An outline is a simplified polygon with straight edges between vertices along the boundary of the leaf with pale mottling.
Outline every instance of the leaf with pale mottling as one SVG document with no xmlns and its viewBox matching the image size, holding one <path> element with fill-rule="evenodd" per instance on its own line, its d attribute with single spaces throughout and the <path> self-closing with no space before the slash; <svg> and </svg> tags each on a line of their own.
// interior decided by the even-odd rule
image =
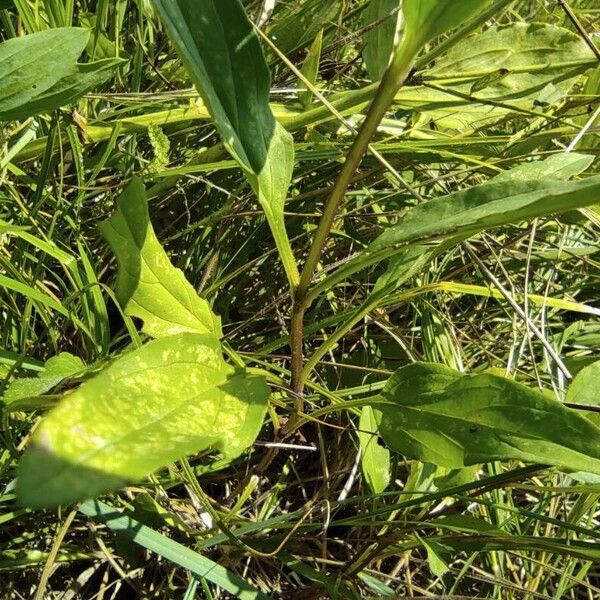
<svg viewBox="0 0 600 600">
<path fill-rule="evenodd" d="M 208 448 L 216 448 L 227 458 L 235 458 L 254 441 L 262 424 L 267 405 L 268 391 L 264 378 L 237 371 L 224 361 L 219 342 L 213 335 L 183 333 L 152 341 L 139 349 L 124 355 L 98 375 L 67 396 L 46 417 L 36 431 L 31 444 L 20 465 L 17 490 L 21 503 L 32 506 L 51 506 L 86 499 L 136 481 L 181 457 Z"/>
</svg>

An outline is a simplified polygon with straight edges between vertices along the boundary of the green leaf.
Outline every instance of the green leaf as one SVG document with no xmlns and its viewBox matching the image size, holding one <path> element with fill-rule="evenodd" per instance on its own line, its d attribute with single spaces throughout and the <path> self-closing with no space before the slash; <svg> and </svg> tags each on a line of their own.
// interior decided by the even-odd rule
<svg viewBox="0 0 600 600">
<path fill-rule="evenodd" d="M 314 86 L 316 85 L 319 69 L 323 38 L 323 30 L 320 30 L 315 38 L 308 51 L 305 59 L 302 65 L 301 71 L 303 76 Z M 306 109 L 310 107 L 313 101 L 313 93 L 308 89 L 298 92 L 298 99 L 302 106 Z M 302 88 L 306 87 L 303 81 L 299 81 L 299 86 Z"/>
<path fill-rule="evenodd" d="M 387 449 L 378 443 L 378 437 L 377 420 L 372 407 L 367 405 L 362 408 L 359 423 L 359 440 L 361 451 L 361 467 L 364 478 L 371 492 L 375 494 L 379 494 L 385 490 L 389 484 L 390 480 L 390 454 Z"/>
<path fill-rule="evenodd" d="M 49 391 L 65 380 L 81 372 L 85 369 L 85 364 L 78 358 L 67 352 L 64 352 L 49 359 L 45 364 L 44 370 L 38 374 L 36 378 L 20 378 L 16 379 L 9 384 L 4 394 L 4 402 L 11 403 L 24 399 L 37 397 Z"/>
<path fill-rule="evenodd" d="M 396 33 L 401 22 L 399 9 L 399 0 L 371 0 L 364 12 L 364 26 L 368 26 L 383 19 L 385 19 L 365 34 L 364 39 L 363 59 L 372 82 L 380 80 L 388 65 L 393 51 Z"/>
<path fill-rule="evenodd" d="M 405 21 L 405 36 L 413 41 L 419 48 L 434 38 L 462 24 L 471 17 L 489 7 L 489 0 L 462 0 L 458 2 L 454 0 L 404 0 L 402 7 Z"/>
<path fill-rule="evenodd" d="M 497 182 L 493 179 L 487 183 L 420 204 L 406 211 L 399 224 L 384 231 L 369 247 L 370 251 L 380 250 L 387 247 L 452 236 L 469 236 L 486 229 L 523 221 L 587 206 L 596 203 L 600 190 L 600 175 L 575 182 L 563 182 L 553 178 L 524 180 L 518 179 L 512 181 L 505 177 Z"/>
<path fill-rule="evenodd" d="M 550 179 L 562 181 L 567 181 L 573 177 L 581 174 L 591 166 L 595 159 L 594 155 L 561 152 L 550 156 L 544 160 L 537 161 L 524 162 L 513 168 L 496 175 L 493 179 L 493 183 L 516 181 L 529 181 L 537 179 Z"/>
<path fill-rule="evenodd" d="M 181 457 L 208 448 L 217 448 L 227 458 L 235 458 L 254 441 L 262 424 L 269 393 L 264 378 L 239 372 L 224 362 L 219 341 L 212 335 L 183 333 L 152 341 L 139 349 L 124 355 L 98 375 L 64 398 L 62 402 L 48 414 L 34 434 L 32 443 L 21 462 L 17 490 L 20 501 L 28 506 L 51 506 L 86 499 L 136 481 Z"/>
<path fill-rule="evenodd" d="M 466 83 L 479 87 L 480 91 L 489 87 L 490 96 L 508 99 L 543 88 L 552 80 L 571 78 L 594 66 L 597 62 L 580 36 L 562 27 L 539 23 L 514 23 L 504 26 L 492 27 L 459 42 L 437 61 L 435 67 L 424 74 L 424 80 L 439 80 Z M 483 80 L 487 78 L 490 83 L 486 87 Z"/>
<path fill-rule="evenodd" d="M 584 405 L 596 406 L 600 405 L 600 395 L 598 392 L 598 384 L 600 381 L 600 360 L 581 369 L 577 375 L 569 385 L 565 400 L 572 403 Z"/>
<path fill-rule="evenodd" d="M 490 461 L 511 459 L 555 465 L 562 468 L 600 473 L 600 429 L 583 416 L 538 391 L 502 377 L 488 373 L 465 375 L 441 365 L 422 363 L 416 363 L 398 369 L 371 404 L 380 412 L 379 431 L 389 448 L 411 458 L 450 468 L 457 468 Z"/>
<path fill-rule="evenodd" d="M 2 85 L 0 92 L 0 120 L 23 119 L 38 113 L 51 111 L 76 100 L 108 79 L 117 65 L 122 62 L 118 59 L 109 59 L 87 64 L 80 64 L 75 62 L 85 48 L 89 37 L 89 31 L 79 28 L 56 28 L 17 38 L 10 39 L 0 45 L 0 78 Z"/>
<path fill-rule="evenodd" d="M 544 93 L 551 92 L 556 103 L 566 96 L 581 74 L 597 63 L 584 41 L 575 33 L 557 26 L 535 23 L 514 23 L 507 26 L 493 27 L 462 40 L 445 55 L 437 61 L 435 67 L 425 72 L 422 79 L 428 84 L 436 84 L 443 88 L 420 87 L 401 91 L 396 100 L 400 106 L 415 105 L 414 96 L 417 91 L 424 111 L 423 120 L 435 122 L 438 127 L 462 130 L 471 127 L 481 127 L 520 110 L 538 110 Z M 502 102 L 501 106 L 491 104 L 477 103 L 478 98 L 483 101 Z"/>
<path fill-rule="evenodd" d="M 301 2 L 279 3 L 271 21 L 272 24 L 268 31 L 269 36 L 277 45 L 282 52 L 289 56 L 295 51 L 307 46 L 312 42 L 320 30 L 327 27 L 338 20 L 343 5 L 337 0 L 302 0 Z"/>
<path fill-rule="evenodd" d="M 428 540 L 422 537 L 417 538 L 421 541 L 427 552 L 427 559 L 429 568 L 432 574 L 437 577 L 441 577 L 449 571 L 448 559 L 451 554 L 451 549 L 434 540 Z"/>
<path fill-rule="evenodd" d="M 226 147 L 244 171 L 266 216 L 291 285 L 297 284 L 299 277 L 284 223 L 284 204 L 292 175 L 294 160 L 293 137 L 276 121 L 269 105 L 270 74 L 256 34 L 239 0 L 153 0 L 169 35 L 206 104 Z"/>
<path fill-rule="evenodd" d="M 115 214 L 101 225 L 102 233 L 111 246 L 117 258 L 118 268 L 116 287 L 116 295 L 126 314 L 143 319 L 144 325 L 143 330 L 149 335 L 157 338 L 183 332 L 211 333 L 221 337 L 220 320 L 211 310 L 206 300 L 199 297 L 182 272 L 173 266 L 157 238 L 149 218 L 148 205 L 144 187 L 140 180 L 134 179 L 119 198 Z"/>
</svg>

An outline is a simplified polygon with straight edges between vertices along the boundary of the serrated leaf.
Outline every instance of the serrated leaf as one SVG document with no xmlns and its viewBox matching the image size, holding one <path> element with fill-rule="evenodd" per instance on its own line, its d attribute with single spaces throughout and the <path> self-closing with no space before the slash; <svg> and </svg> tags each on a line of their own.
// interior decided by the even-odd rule
<svg viewBox="0 0 600 600">
<path fill-rule="evenodd" d="M 44 370 L 38 374 L 36 378 L 17 378 L 9 384 L 4 393 L 4 402 L 10 403 L 27 398 L 32 398 L 40 395 L 46 393 L 66 379 L 79 373 L 85 369 L 85 364 L 77 357 L 67 352 L 63 352 L 58 355 L 51 358 L 45 363 Z"/>
<path fill-rule="evenodd" d="M 157 238 L 149 218 L 148 205 L 144 187 L 140 180 L 134 179 L 118 199 L 116 213 L 101 225 L 101 229 L 117 258 L 118 268 L 116 286 L 116 295 L 126 314 L 142 319 L 144 323 L 143 329 L 148 335 L 158 338 L 182 332 L 211 333 L 221 337 L 220 320 L 211 310 L 206 300 L 199 297 L 180 269 L 173 266 Z"/>
<path fill-rule="evenodd" d="M 596 203 L 600 190 L 600 175 L 575 182 L 564 182 L 552 178 L 520 179 L 510 180 L 506 177 L 461 191 L 417 205 L 406 212 L 398 225 L 391 227 L 382 233 L 369 247 L 370 251 L 380 250 L 386 247 L 451 236 L 468 236 L 487 229 L 584 207 Z"/>
<path fill-rule="evenodd" d="M 154 0 L 155 5 L 169 35 L 184 63 L 196 87 L 202 96 L 226 147 L 244 171 L 266 215 L 290 283 L 295 286 L 299 277 L 284 223 L 284 204 L 291 179 L 294 161 L 294 148 L 292 136 L 276 121 L 269 105 L 270 75 L 258 38 L 239 0 Z"/>
<path fill-rule="evenodd" d="M 364 12 L 364 26 L 368 26 L 381 20 L 386 19 L 365 33 L 364 40 L 363 59 L 371 80 L 376 81 L 380 80 L 388 65 L 393 51 L 396 34 L 401 20 L 401 13 L 398 9 L 400 4 L 400 0 L 371 0 Z"/>
<path fill-rule="evenodd" d="M 563 468 L 600 473 L 600 429 L 583 416 L 540 392 L 500 376 L 488 373 L 465 375 L 441 365 L 424 363 L 416 363 L 398 369 L 372 404 L 380 412 L 379 433 L 391 449 L 411 458 L 450 468 L 457 468 L 497 460 L 519 460 L 554 465 Z"/>
<path fill-rule="evenodd" d="M 35 432 L 31 445 L 20 464 L 17 491 L 20 502 L 30 506 L 51 506 L 86 499 L 139 480 L 153 471 L 185 455 L 208 448 L 217 448 L 227 458 L 235 457 L 252 444 L 261 426 L 266 409 L 268 390 L 264 378 L 239 372 L 224 361 L 218 339 L 210 334 L 183 333 L 153 341 L 121 357 L 97 376 L 66 397 L 49 413 Z"/>
<path fill-rule="evenodd" d="M 87 64 L 80 64 L 76 61 L 85 48 L 89 37 L 89 31 L 79 28 L 56 28 L 9 40 L 0 44 L 0 78 L 2 85 L 0 92 L 0 120 L 23 119 L 41 112 L 48 112 L 74 101 L 109 78 L 115 67 L 122 62 L 118 59 L 109 59 Z"/>
<path fill-rule="evenodd" d="M 372 493 L 378 494 L 384 491 L 390 483 L 390 454 L 387 449 L 378 443 L 378 439 L 377 420 L 372 407 L 367 405 L 362 408 L 359 423 L 359 440 L 361 451 L 361 467 L 364 479 Z"/>
</svg>

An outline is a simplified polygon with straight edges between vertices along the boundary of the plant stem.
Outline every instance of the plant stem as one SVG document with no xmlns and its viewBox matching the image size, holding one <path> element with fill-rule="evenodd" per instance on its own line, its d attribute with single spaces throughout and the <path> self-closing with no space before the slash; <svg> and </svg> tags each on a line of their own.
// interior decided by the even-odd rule
<svg viewBox="0 0 600 600">
<path fill-rule="evenodd" d="M 410 73 L 417 50 L 409 40 L 404 40 L 397 50 L 381 81 L 376 94 L 368 110 L 366 117 L 359 130 L 333 187 L 328 201 L 325 207 L 306 261 L 300 277 L 300 282 L 295 291 L 294 302 L 292 310 L 291 339 L 291 354 L 292 388 L 295 393 L 301 394 L 304 386 L 303 361 L 303 329 L 304 313 L 308 305 L 306 301 L 313 275 L 325 246 L 335 219 L 350 184 L 382 119 L 392 103 L 396 94 Z M 303 404 L 302 399 L 296 399 L 295 404 L 296 413 L 302 412 Z"/>
</svg>

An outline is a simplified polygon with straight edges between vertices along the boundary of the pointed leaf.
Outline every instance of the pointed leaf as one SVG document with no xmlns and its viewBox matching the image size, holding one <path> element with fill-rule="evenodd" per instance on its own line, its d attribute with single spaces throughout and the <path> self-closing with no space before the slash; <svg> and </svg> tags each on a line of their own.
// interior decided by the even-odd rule
<svg viewBox="0 0 600 600">
<path fill-rule="evenodd" d="M 369 247 L 370 251 L 380 250 L 386 247 L 451 236 L 468 236 L 487 229 L 588 206 L 595 203 L 600 193 L 600 175 L 575 182 L 563 182 L 553 178 L 522 180 L 518 178 L 513 181 L 504 176 L 498 183 L 493 178 L 490 182 L 420 204 L 408 210 L 397 225 L 386 230 Z"/>
<path fill-rule="evenodd" d="M 243 169 L 265 213 L 291 284 L 298 280 L 297 269 L 291 250 L 284 223 L 284 203 L 291 179 L 294 159 L 293 137 L 275 120 L 269 104 L 270 74 L 256 34 L 239 0 L 153 0 L 168 33 L 209 110 L 226 147 Z"/>
<path fill-rule="evenodd" d="M 211 310 L 206 300 L 199 297 L 182 272 L 173 266 L 157 238 L 149 218 L 148 205 L 144 187 L 140 180 L 134 179 L 119 198 L 115 214 L 101 225 L 102 232 L 116 255 L 118 264 L 116 295 L 126 314 L 143 319 L 144 325 L 143 330 L 149 335 L 157 338 L 186 331 L 221 335 L 220 320 Z"/>
<path fill-rule="evenodd" d="M 268 389 L 263 378 L 238 372 L 224 362 L 218 340 L 210 335 L 184 333 L 154 341 L 117 359 L 111 366 L 67 396 L 48 414 L 34 434 L 32 444 L 21 462 L 17 490 L 21 503 L 32 506 L 49 506 L 82 500 L 136 481 L 179 458 L 206 448 L 217 448 L 228 458 L 236 457 L 253 442 L 261 426 L 266 409 Z"/>
<path fill-rule="evenodd" d="M 0 45 L 0 80 L 2 84 L 0 91 L 0 120 L 23 119 L 38 113 L 51 111 L 76 100 L 109 78 L 115 67 L 122 62 L 118 59 L 109 59 L 88 64 L 80 64 L 76 62 L 86 46 L 89 36 L 89 31 L 79 28 L 56 28 L 17 38 L 10 39 Z"/>
<path fill-rule="evenodd" d="M 302 65 L 301 72 L 304 77 L 314 86 L 316 85 L 319 70 L 323 38 L 323 30 L 320 30 L 308 50 L 307 55 Z M 309 108 L 313 102 L 313 93 L 308 89 L 303 89 L 298 94 L 298 100 L 305 109 Z M 299 87 L 304 88 L 307 87 L 303 81 L 299 81 Z"/>
<path fill-rule="evenodd" d="M 84 363 L 78 358 L 67 352 L 63 352 L 58 355 L 51 358 L 45 363 L 44 370 L 38 374 L 36 378 L 18 378 L 11 382 L 4 393 L 4 402 L 10 403 L 27 398 L 32 398 L 40 395 L 46 393 L 66 379 L 79 373 L 85 369 Z"/>
<path fill-rule="evenodd" d="M 381 393 L 372 404 L 381 414 L 379 432 L 389 447 L 405 456 L 449 468 L 456 468 L 490 461 L 511 459 L 555 465 L 563 468 L 600 473 L 600 429 L 583 416 L 542 393 L 505 378 L 488 373 L 465 375 L 441 365 L 422 363 L 416 363 L 399 369 L 390 379 Z"/>
</svg>

